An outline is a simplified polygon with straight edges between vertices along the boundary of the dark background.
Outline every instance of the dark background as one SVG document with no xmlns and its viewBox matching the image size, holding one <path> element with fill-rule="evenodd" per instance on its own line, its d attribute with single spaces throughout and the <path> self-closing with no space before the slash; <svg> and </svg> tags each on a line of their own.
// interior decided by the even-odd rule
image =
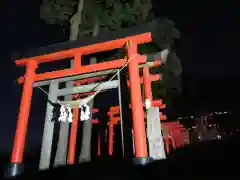
<svg viewBox="0 0 240 180">
<path fill-rule="evenodd" d="M 239 88 L 240 75 L 238 73 L 239 66 L 238 53 L 239 32 L 238 23 L 238 13 L 239 5 L 230 1 L 224 3 L 217 1 L 186 1 L 156 1 L 153 1 L 155 14 L 159 17 L 167 17 L 175 22 L 181 33 L 181 39 L 176 42 L 177 53 L 182 62 L 183 70 L 183 95 L 179 112 L 183 114 L 189 114 L 193 112 L 197 109 L 211 109 L 220 111 L 225 109 L 238 110 Z M 44 24 L 39 18 L 39 10 L 40 2 L 35 0 L 10 0 L 1 2 L 1 45 L 1 64 L 0 68 L 1 80 L 1 118 L 2 124 L 0 130 L 0 152 L 10 152 L 11 149 L 19 106 L 21 87 L 16 84 L 15 80 L 23 71 L 15 67 L 14 61 L 11 57 L 12 52 L 25 50 L 68 40 L 68 35 L 61 32 L 58 26 Z M 42 129 L 43 125 L 43 118 L 39 118 L 45 110 L 41 102 L 46 97 L 39 90 L 35 90 L 33 102 L 32 114 L 30 119 L 27 145 L 27 149 L 35 147 L 41 142 Z"/>
</svg>

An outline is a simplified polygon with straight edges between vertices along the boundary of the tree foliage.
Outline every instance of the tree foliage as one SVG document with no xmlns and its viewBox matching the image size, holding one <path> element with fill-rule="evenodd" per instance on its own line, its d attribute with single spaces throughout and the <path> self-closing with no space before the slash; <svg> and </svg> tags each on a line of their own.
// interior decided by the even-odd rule
<svg viewBox="0 0 240 180">
<path fill-rule="evenodd" d="M 164 97 L 165 99 L 168 98 L 168 101 L 170 97 L 176 97 L 181 94 L 181 78 L 182 68 L 180 63 L 180 59 L 177 57 L 175 52 L 171 52 L 168 57 L 168 59 L 164 65 L 160 68 L 154 68 L 152 71 L 156 73 L 156 72 L 161 74 L 162 76 L 162 78 L 160 82 L 154 85 L 154 90 L 157 97 Z"/>
<path fill-rule="evenodd" d="M 106 30 L 118 30 L 122 28 L 128 27 L 144 22 L 152 16 L 150 14 L 151 4 L 149 0 L 115 0 L 117 1 L 109 0 L 85 0 L 83 12 L 82 17 L 82 23 L 80 27 L 81 31 L 80 35 L 81 34 L 86 35 L 88 31 L 91 31 L 94 23 L 94 19 L 98 18 L 102 27 Z M 51 24 L 58 24 L 64 27 L 68 27 L 68 21 L 74 13 L 76 9 L 77 3 L 78 5 L 78 0 L 44 0 L 40 8 L 40 16 L 46 23 Z"/>
<path fill-rule="evenodd" d="M 91 36 L 92 31 L 96 18 L 97 18 L 100 23 L 100 32 L 117 31 L 124 28 L 130 27 L 154 20 L 152 9 L 151 0 L 85 0 L 82 15 L 82 21 L 80 25 L 79 38 L 80 40 L 82 36 Z M 153 39 L 153 43 L 143 45 L 139 49 L 140 53 L 158 52 L 163 49 L 168 48 L 171 52 L 165 65 L 152 71 L 162 73 L 162 80 L 155 85 L 154 90 L 158 96 L 166 97 L 168 93 L 170 97 L 181 93 L 181 78 L 180 78 L 182 70 L 180 60 L 172 49 L 175 39 L 180 38 L 180 34 L 173 21 L 166 19 L 162 19 L 157 25 L 154 32 L 152 33 Z M 46 23 L 53 24 L 58 24 L 65 29 L 69 27 L 68 22 L 72 15 L 75 13 L 78 0 L 43 0 L 41 7 L 41 17 Z M 122 55 L 124 52 L 120 49 L 110 58 L 116 58 Z"/>
<path fill-rule="evenodd" d="M 74 13 L 74 10 L 78 4 L 78 1 L 58 0 L 43 0 L 41 5 L 40 8 L 40 18 L 44 20 L 47 24 L 56 24 L 65 25 Z"/>
</svg>

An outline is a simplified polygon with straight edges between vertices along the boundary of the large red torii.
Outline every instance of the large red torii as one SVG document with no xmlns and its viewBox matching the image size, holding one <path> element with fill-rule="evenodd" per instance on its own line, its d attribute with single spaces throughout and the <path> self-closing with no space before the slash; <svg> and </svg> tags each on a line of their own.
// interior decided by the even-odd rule
<svg viewBox="0 0 240 180">
<path fill-rule="evenodd" d="M 144 43 L 151 42 L 151 33 L 145 33 L 134 36 L 130 36 L 128 37 L 101 43 L 79 47 L 41 55 L 33 57 L 16 60 L 15 62 L 17 66 L 26 66 L 25 76 L 19 78 L 19 83 L 23 83 L 21 102 L 18 118 L 11 159 L 11 165 L 15 167 L 21 165 L 23 161 L 23 155 L 27 130 L 31 101 L 33 90 L 33 84 L 40 81 L 61 78 L 68 76 L 73 76 L 81 74 L 92 73 L 90 72 L 105 70 L 123 67 L 129 58 L 133 59 L 128 63 L 129 81 L 131 96 L 132 115 L 133 121 L 133 127 L 135 142 L 136 158 L 143 158 L 148 157 L 145 127 L 144 122 L 144 116 L 142 104 L 142 99 L 138 64 L 142 64 L 146 63 L 146 57 L 138 55 L 137 49 L 137 45 Z M 127 51 L 126 58 L 122 59 L 89 65 L 81 66 L 81 59 L 82 55 L 105 51 L 125 46 L 128 41 L 126 48 Z M 74 65 L 72 68 L 61 70 L 37 74 L 35 71 L 41 63 L 47 63 L 62 60 L 65 58 L 74 58 Z"/>
</svg>

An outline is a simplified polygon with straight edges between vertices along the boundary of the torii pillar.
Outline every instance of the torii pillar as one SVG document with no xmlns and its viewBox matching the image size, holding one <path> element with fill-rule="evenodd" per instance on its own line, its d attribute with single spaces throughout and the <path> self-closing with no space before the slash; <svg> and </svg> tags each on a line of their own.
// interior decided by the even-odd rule
<svg viewBox="0 0 240 180">
<path fill-rule="evenodd" d="M 140 163 L 141 165 L 144 160 L 144 159 L 148 158 L 147 145 L 146 135 L 146 131 L 144 119 L 144 113 L 142 104 L 142 99 L 141 88 L 139 72 L 137 57 L 138 59 L 137 46 L 133 41 L 128 41 L 127 46 L 127 54 L 129 62 L 128 66 L 129 74 L 130 91 L 131 97 L 132 112 L 133 120 L 133 131 L 135 139 L 134 138 L 135 148 L 135 154 L 137 162 L 135 163 Z"/>
</svg>

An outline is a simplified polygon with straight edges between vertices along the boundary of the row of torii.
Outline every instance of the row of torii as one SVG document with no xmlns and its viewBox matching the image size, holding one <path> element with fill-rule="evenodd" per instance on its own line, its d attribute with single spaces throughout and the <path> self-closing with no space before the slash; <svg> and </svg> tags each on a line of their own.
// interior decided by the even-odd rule
<svg viewBox="0 0 240 180">
<path fill-rule="evenodd" d="M 163 134 L 166 152 L 170 154 L 170 145 L 174 149 L 182 147 L 186 144 L 189 144 L 189 137 L 188 130 L 178 121 L 171 122 L 166 122 L 162 123 Z M 108 130 L 108 153 L 110 156 L 113 155 L 114 133 L 114 126 L 120 123 L 120 106 L 112 106 L 107 113 L 109 117 Z M 74 164 L 75 156 L 76 143 L 76 139 L 77 123 L 75 126 L 71 126 L 71 133 L 69 143 L 68 160 L 68 164 Z M 141 78 L 141 82 L 145 88 L 148 80 L 143 80 L 149 75 L 151 83 L 152 82 L 160 80 L 161 76 L 158 74 L 149 74 L 149 68 L 143 68 L 144 73 Z M 76 81 L 74 85 L 80 86 L 78 85 L 83 85 L 86 83 L 92 83 L 99 80 L 104 80 L 106 76 L 101 76 L 95 77 Z M 151 100 L 151 106 L 156 107 L 162 109 L 166 108 L 165 103 L 164 105 L 161 99 L 159 100 Z M 93 91 L 88 93 L 79 94 L 72 97 L 78 96 L 83 97 L 88 96 L 93 94 Z M 167 116 L 160 112 L 159 116 L 161 121 L 167 120 Z M 98 155 L 101 156 L 100 147 L 100 137 L 98 137 Z M 75 124 L 78 119 L 78 114 L 75 110 L 74 117 Z M 99 124 L 99 119 L 92 119 L 92 124 Z M 92 113 L 98 113 L 100 109 L 96 108 L 92 108 Z M 144 94 L 148 97 L 150 95 Z M 145 107 L 145 104 L 142 105 Z M 131 105 L 128 106 L 131 107 Z M 146 113 L 145 116 L 146 119 Z M 129 82 L 128 85 L 129 87 Z"/>
<path fill-rule="evenodd" d="M 16 172 L 16 168 L 20 167 L 23 163 L 23 156 L 27 130 L 28 120 L 30 110 L 33 87 L 39 86 L 50 85 L 49 90 L 49 99 L 55 101 L 60 96 L 90 92 L 96 84 L 83 85 L 82 84 L 94 82 L 101 77 L 96 77 L 113 73 L 112 69 L 121 69 L 131 57 L 135 57 L 128 64 L 130 94 L 132 114 L 134 144 L 135 154 L 136 158 L 141 158 L 148 157 L 146 130 L 145 126 L 141 87 L 141 83 L 143 83 L 146 102 L 150 102 L 150 106 L 156 106 L 160 108 L 165 108 L 161 100 L 157 101 L 152 99 L 151 81 L 159 80 L 160 75 L 151 75 L 148 68 L 160 65 L 161 53 L 158 61 L 155 55 L 153 56 L 139 55 L 136 48 L 140 44 L 152 42 L 151 32 L 144 33 L 117 39 L 111 40 L 83 46 L 76 45 L 72 48 L 49 53 L 49 50 L 44 54 L 28 58 L 21 59 L 15 61 L 18 66 L 26 66 L 26 71 L 24 76 L 19 78 L 18 82 L 23 85 L 23 89 L 19 114 L 18 117 L 16 132 L 14 140 L 11 161 L 12 173 Z M 125 47 L 126 49 L 126 58 L 88 65 L 81 65 L 81 56 L 95 53 Z M 68 69 L 42 73 L 38 74 L 35 72 L 39 64 L 62 60 L 68 58 L 73 58 L 74 66 Z M 183 140 L 178 140 L 177 136 L 182 135 L 180 132 L 185 129 L 178 123 L 174 123 L 164 124 L 172 134 L 165 136 L 166 149 L 168 149 L 169 136 L 173 146 L 179 146 L 183 144 Z M 78 118 L 77 111 L 75 111 L 72 124 L 69 142 L 69 157 L 68 162 L 72 164 L 75 154 L 75 147 Z M 109 154 L 112 154 L 112 142 L 113 132 L 112 127 L 120 120 L 111 116 L 119 112 L 119 107 L 112 107 L 109 112 L 110 119 L 109 126 L 110 131 L 109 136 L 110 141 L 109 146 Z M 48 157 L 47 165 L 48 164 L 52 141 L 50 137 L 43 137 L 44 147 L 42 148 L 44 151 L 42 158 Z M 101 85 L 101 90 L 107 90 L 119 87 L 119 81 L 114 80 L 110 82 L 103 82 Z M 81 85 L 70 88 L 60 89 L 58 87 L 60 82 L 74 81 L 79 80 L 76 83 Z M 46 128 L 53 133 L 53 124 L 46 120 L 44 128 Z M 48 105 L 46 119 L 49 120 L 53 110 Z M 143 77 L 139 77 L 139 69 L 143 67 Z M 165 120 L 166 116 L 159 114 L 161 120 Z M 52 46 L 50 49 L 54 49 Z"/>
</svg>

